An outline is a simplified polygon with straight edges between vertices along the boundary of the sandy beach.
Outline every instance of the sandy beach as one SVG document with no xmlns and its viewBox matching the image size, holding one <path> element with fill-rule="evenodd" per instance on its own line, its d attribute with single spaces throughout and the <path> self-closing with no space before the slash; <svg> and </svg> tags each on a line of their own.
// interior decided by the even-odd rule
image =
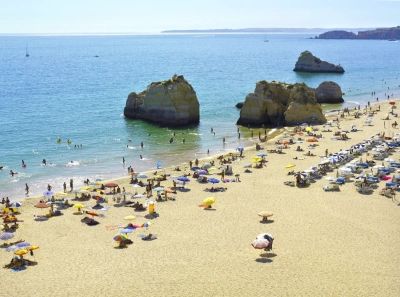
<svg viewBox="0 0 400 297">
<path fill-rule="evenodd" d="M 336 177 L 336 169 L 304 188 L 285 186 L 284 181 L 295 181 L 294 177 L 287 174 L 290 170 L 302 171 L 322 161 L 326 148 L 331 153 L 339 152 L 383 131 L 388 137 L 400 132 L 400 127 L 394 128 L 389 124 L 398 119 L 391 115 L 384 125 L 383 117 L 389 112 L 389 101 L 373 105 L 372 110 L 381 109 L 372 117 L 354 118 L 353 114 L 339 119 L 341 129 L 349 130 L 352 123 L 359 131 L 348 133 L 348 140 L 332 140 L 334 132 L 322 132 L 325 128 L 321 125 L 315 133 L 323 135 L 311 151 L 316 156 L 305 156 L 309 143 L 304 141 L 291 145 L 280 154 L 267 152 L 276 148 L 275 142 L 282 138 L 289 138 L 291 128 L 282 128 L 275 132 L 276 136 L 261 144 L 264 150 L 256 151 L 255 147 L 245 149 L 242 158 L 232 163 L 233 175 L 225 178 L 235 179 L 235 174 L 240 174 L 240 182 L 217 183 L 213 186 L 228 188 L 223 192 L 204 192 L 213 185 L 200 183 L 191 177 L 183 190 L 171 195 L 176 199 L 155 203 L 155 209 L 159 216 L 154 218 L 147 216 L 148 212 L 136 212 L 133 208 L 121 206 L 112 200 L 112 195 L 106 195 L 110 208 L 106 211 L 96 211 L 105 217 L 94 217 L 100 224 L 90 227 L 80 221 L 85 214 L 73 214 L 78 210 L 72 207 L 62 210 L 63 215 L 36 222 L 33 215 L 45 215 L 49 210 L 33 207 L 44 197 L 34 197 L 18 200 L 23 204 L 17 217 L 22 221 L 10 242 L 22 239 L 40 248 L 24 257 L 38 263 L 21 271 L 0 270 L 4 296 L 115 296 L 128 294 L 155 296 L 400 296 L 400 290 L 400 194 L 395 201 L 379 194 L 386 182 L 381 180 L 372 193 L 364 194 L 358 193 L 352 181 L 340 186 L 340 191 L 325 192 L 322 186 L 330 184 L 326 177 Z M 137 217 L 130 223 L 140 225 L 152 221 L 151 227 L 138 229 L 127 235 L 134 243 L 123 249 L 114 248 L 118 244 L 112 239 L 130 222 L 123 219 L 130 214 Z M 255 250 L 250 244 L 259 233 L 271 233 L 275 238 L 272 251 Z M 187 160 L 181 160 L 181 172 L 174 171 L 174 167 L 158 170 L 157 174 L 171 175 L 160 185 L 167 187 L 174 185 L 170 177 L 191 173 Z M 244 164 L 252 164 L 252 158 L 265 151 L 267 162 L 263 168 L 249 168 L 251 173 L 245 173 Z M 0 251 L 0 262 L 2 266 L 9 263 L 14 254 L 3 247 Z M 113 181 L 130 192 L 134 192 L 129 176 Z M 211 210 L 199 206 L 204 199 L 211 196 L 217 198 Z M 263 210 L 274 214 L 264 223 L 258 215 Z M 200 160 L 200 165 L 213 160 L 218 167 L 218 155 Z M 154 233 L 158 239 L 145 241 L 139 236 Z M 399 161 L 400 152 L 397 148 L 389 157 Z M 95 200 L 82 202 L 87 206 L 95 206 Z M 294 135 L 295 140 L 309 138 L 305 135 Z M 129 201 L 146 202 L 146 197 Z M 372 119 L 372 125 L 364 125 L 367 119 Z M 303 147 L 304 151 L 296 151 L 297 146 Z M 67 198 L 73 198 L 75 194 L 69 193 Z M 337 131 L 336 123 L 330 130 Z M 284 167 L 293 163 L 293 169 Z M 220 179 L 220 175 L 207 176 Z M 157 199 L 154 190 L 152 200 Z M 337 119 L 334 115 L 329 120 Z"/>
</svg>

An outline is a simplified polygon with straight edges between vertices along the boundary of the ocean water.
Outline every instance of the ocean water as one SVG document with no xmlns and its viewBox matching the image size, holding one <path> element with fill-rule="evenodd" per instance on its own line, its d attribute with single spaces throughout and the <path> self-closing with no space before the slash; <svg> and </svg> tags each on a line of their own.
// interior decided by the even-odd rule
<svg viewBox="0 0 400 297">
<path fill-rule="evenodd" d="M 112 178 L 126 175 L 128 165 L 139 171 L 155 169 L 157 161 L 162 161 L 164 167 L 207 156 L 207 149 L 212 154 L 222 153 L 229 149 L 254 143 L 249 129 L 235 125 L 240 113 L 233 105 L 244 100 L 246 95 L 254 90 L 256 82 L 262 80 L 292 83 L 304 82 L 311 87 L 316 87 L 324 80 L 336 81 L 341 87 L 346 101 L 343 105 L 323 106 L 324 110 L 347 106 L 366 105 L 368 101 L 375 102 L 377 96 L 382 102 L 389 94 L 396 98 L 400 98 L 400 43 L 381 40 L 311 40 L 309 34 L 267 35 L 269 42 L 263 42 L 264 34 L 201 35 L 183 35 L 147 35 L 41 36 L 0 36 L 0 167 L 0 198 L 7 196 L 14 200 L 24 197 L 25 182 L 29 185 L 31 195 L 44 192 L 48 183 L 57 191 L 72 178 L 76 188 L 83 184 L 83 179 Z M 180 129 L 161 128 L 141 121 L 125 120 L 123 112 L 128 93 L 143 91 L 151 82 L 169 79 L 175 73 L 184 76 L 196 91 L 200 103 L 201 125 Z M 303 50 L 309 50 L 318 58 L 344 66 L 345 74 L 300 74 L 292 71 L 299 55 Z M 9 174 L 10 170 L 19 172 L 13 177 Z M 262 130 L 252 129 L 255 136 Z M 41 165 L 43 159 L 47 160 L 47 166 Z M 22 169 L 22 159 L 28 165 Z M 25 58 L 26 46 L 30 56 Z M 55 143 L 58 137 L 62 139 L 62 143 Z M 238 128 L 242 136 L 238 140 Z M 175 142 L 168 143 L 172 136 Z M 224 137 L 227 145 L 221 144 Z M 139 147 L 143 140 L 144 148 Z M 121 163 L 124 156 L 126 164 Z"/>
</svg>

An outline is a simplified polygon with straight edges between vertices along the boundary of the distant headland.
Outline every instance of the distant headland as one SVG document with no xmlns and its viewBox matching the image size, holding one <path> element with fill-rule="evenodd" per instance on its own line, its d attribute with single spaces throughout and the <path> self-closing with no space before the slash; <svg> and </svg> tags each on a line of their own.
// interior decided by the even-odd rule
<svg viewBox="0 0 400 297">
<path fill-rule="evenodd" d="M 245 28 L 241 29 L 204 29 L 182 30 L 169 30 L 161 31 L 161 33 L 206 33 L 210 34 L 219 33 L 263 33 L 267 34 L 267 33 L 271 34 L 276 33 L 295 33 L 299 34 L 304 33 L 304 34 L 311 33 L 321 33 L 326 32 L 330 30 L 338 30 L 356 32 L 362 30 L 372 30 L 376 28 L 329 28 L 331 29 L 323 28 Z"/>
<path fill-rule="evenodd" d="M 378 28 L 374 30 L 358 31 L 358 34 L 357 34 L 343 30 L 335 30 L 323 33 L 318 36 L 315 36 L 315 39 L 372 39 L 387 40 L 391 40 L 400 39 L 400 26 L 390 28 Z"/>
</svg>

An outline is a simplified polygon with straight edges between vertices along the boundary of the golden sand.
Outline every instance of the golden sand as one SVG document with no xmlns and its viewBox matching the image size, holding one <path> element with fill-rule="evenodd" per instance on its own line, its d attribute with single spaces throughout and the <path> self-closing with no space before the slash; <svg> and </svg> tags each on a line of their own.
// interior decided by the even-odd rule
<svg viewBox="0 0 400 297">
<path fill-rule="evenodd" d="M 18 217 L 24 221 L 11 241 L 21 239 L 41 247 L 25 258 L 37 261 L 37 265 L 15 273 L 7 269 L 0 269 L 2 296 L 118 296 L 125 295 L 148 296 L 400 296 L 400 204 L 379 194 L 386 183 L 382 180 L 372 194 L 359 194 L 352 183 L 345 183 L 338 192 L 324 192 L 321 186 L 330 184 L 323 178 L 305 188 L 285 186 L 282 182 L 295 179 L 286 173 L 290 170 L 301 171 L 320 162 L 326 150 L 337 152 L 382 131 L 389 135 L 400 131 L 390 127 L 387 120 L 385 130 L 381 119 L 388 109 L 387 103 L 381 103 L 381 111 L 374 116 L 372 126 L 364 126 L 365 116 L 340 118 L 340 128 L 350 130 L 349 125 L 355 123 L 360 131 L 350 133 L 347 141 L 332 141 L 333 132 L 316 131 L 324 136 L 312 152 L 316 157 L 305 156 L 307 143 L 297 144 L 283 150 L 285 154 L 268 154 L 266 167 L 259 169 L 251 169 L 253 173 L 244 173 L 244 164 L 251 163 L 251 158 L 257 155 L 255 148 L 245 148 L 243 159 L 233 163 L 233 172 L 240 175 L 241 182 L 221 183 L 214 185 L 227 188 L 226 192 L 208 193 L 203 191 L 209 184 L 201 184 L 193 180 L 186 185 L 187 192 L 177 192 L 175 201 L 160 202 L 154 205 L 159 217 L 152 219 L 144 217 L 148 212 L 135 212 L 132 208 L 115 206 L 109 197 L 110 210 L 101 212 L 104 216 L 95 219 L 101 224 L 90 227 L 80 221 L 85 215 L 76 215 L 74 207 L 64 210 L 63 215 L 41 222 L 34 221 L 34 215 L 44 214 L 49 210 L 33 208 L 40 198 L 29 198 L 22 201 L 21 213 Z M 140 225 L 148 221 L 154 222 L 148 229 L 137 229 L 127 236 L 135 242 L 124 249 L 116 249 L 113 237 L 121 231 L 118 227 L 128 224 L 123 218 L 133 214 L 137 217 L 132 223 Z M 258 234 L 267 232 L 275 237 L 272 251 L 255 250 L 250 244 Z M 198 206 L 209 196 L 217 198 L 211 211 Z M 187 165 L 180 165 L 184 170 L 177 172 L 171 168 L 163 169 L 162 174 L 176 175 L 190 172 Z M 0 248 L 0 265 L 8 264 L 13 255 Z M 134 192 L 129 183 L 129 177 L 115 181 L 128 191 Z M 275 141 L 285 135 L 281 134 L 264 145 L 264 152 L 275 147 Z M 259 211 L 268 211 L 273 213 L 268 222 L 262 222 Z M 142 241 L 139 234 L 157 234 L 157 240 Z M 400 152 L 395 152 L 391 157 L 398 161 Z M 172 180 L 166 180 L 161 185 L 172 186 Z M 200 161 L 200 163 L 216 160 L 217 156 Z M 294 151 L 299 144 L 305 152 Z M 84 205 L 96 205 L 92 199 Z M 293 169 L 284 168 L 289 164 L 295 164 Z M 134 199 L 143 203 L 147 198 Z M 335 171 L 327 176 L 335 176 Z"/>
</svg>

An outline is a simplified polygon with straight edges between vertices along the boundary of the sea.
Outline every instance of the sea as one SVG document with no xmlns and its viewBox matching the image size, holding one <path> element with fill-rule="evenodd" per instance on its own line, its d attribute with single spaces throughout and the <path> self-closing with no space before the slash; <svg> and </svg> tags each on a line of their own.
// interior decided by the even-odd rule
<svg viewBox="0 0 400 297">
<path fill-rule="evenodd" d="M 236 103 L 244 101 L 247 94 L 253 91 L 257 82 L 263 80 L 291 83 L 304 82 L 311 87 L 317 87 L 322 81 L 333 81 L 339 84 L 344 94 L 345 104 L 323 105 L 325 111 L 374 103 L 400 97 L 400 43 L 383 40 L 328 40 L 310 39 L 312 34 L 167 34 L 142 35 L 95 34 L 89 35 L 0 35 L 0 163 L 0 196 L 16 200 L 25 198 L 25 183 L 29 185 L 31 195 L 41 195 L 50 183 L 54 192 L 62 191 L 63 183 L 73 179 L 75 188 L 83 186 L 83 180 L 110 179 L 127 176 L 129 165 L 137 172 L 157 170 L 157 162 L 162 162 L 162 168 L 224 153 L 230 150 L 255 144 L 259 133 L 265 133 L 264 129 L 252 129 L 236 126 L 240 111 L 235 107 Z M 200 106 L 200 125 L 181 128 L 169 128 L 125 118 L 123 112 L 129 92 L 143 92 L 151 82 L 167 80 L 175 74 L 183 75 L 196 91 Z M 344 67 L 345 74 L 311 74 L 294 72 L 293 68 L 301 52 L 308 50 L 321 59 Z M 10 176 L 10 170 L 18 173 Z M 27 166 L 22 168 L 22 159 Z"/>
</svg>

